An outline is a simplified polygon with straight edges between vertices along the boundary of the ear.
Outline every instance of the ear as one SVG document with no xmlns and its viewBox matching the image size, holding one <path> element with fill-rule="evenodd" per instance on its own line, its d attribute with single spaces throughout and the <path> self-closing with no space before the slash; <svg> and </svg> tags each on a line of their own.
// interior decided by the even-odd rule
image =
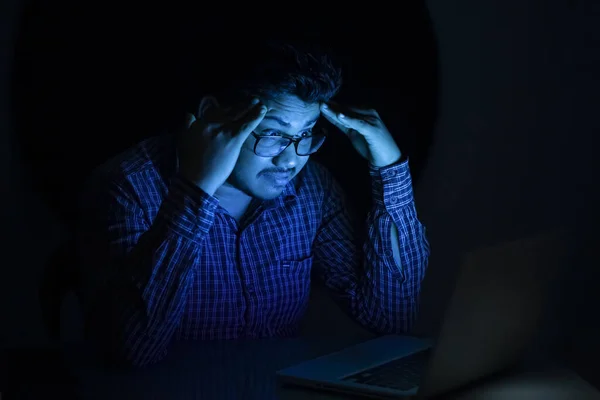
<svg viewBox="0 0 600 400">
<path fill-rule="evenodd" d="M 201 119 L 206 115 L 209 110 L 213 110 L 219 107 L 219 104 L 217 100 L 214 96 L 208 95 L 203 97 L 202 97 L 196 114 L 196 118 Z"/>
</svg>

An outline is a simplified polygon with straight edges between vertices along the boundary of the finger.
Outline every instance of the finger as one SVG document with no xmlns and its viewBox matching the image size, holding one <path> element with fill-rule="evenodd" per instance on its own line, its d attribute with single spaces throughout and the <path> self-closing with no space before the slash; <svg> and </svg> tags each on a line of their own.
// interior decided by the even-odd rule
<svg viewBox="0 0 600 400">
<path fill-rule="evenodd" d="M 362 109 L 357 107 L 352 107 L 342 106 L 338 103 L 333 101 L 330 101 L 325 105 L 336 114 L 342 113 L 346 115 L 357 115 L 355 116 L 365 115 L 362 111 Z"/>
<path fill-rule="evenodd" d="M 189 129 L 194 122 L 196 121 L 196 117 L 191 113 L 186 113 L 184 121 L 184 127 L 187 129 Z"/>
<path fill-rule="evenodd" d="M 368 122 L 361 118 L 350 116 L 344 113 L 338 113 L 337 118 L 340 123 L 347 128 L 355 130 L 362 134 L 365 134 L 367 129 L 371 126 Z"/>
<path fill-rule="evenodd" d="M 367 120 L 373 119 L 373 117 L 365 114 L 360 114 L 349 108 L 341 108 L 337 103 L 333 103 L 333 106 L 326 104 L 322 106 L 330 120 L 335 121 L 340 125 L 344 127 L 346 132 L 349 129 L 359 130 L 362 134 L 362 129 L 366 128 L 371 124 Z M 359 108 L 354 110 L 360 110 Z"/>
<path fill-rule="evenodd" d="M 253 98 L 249 100 L 246 99 L 230 109 L 227 113 L 227 118 L 231 121 L 237 121 L 245 115 L 255 107 L 261 101 L 257 98 Z"/>
<path fill-rule="evenodd" d="M 349 110 L 358 116 L 360 116 L 367 117 L 369 120 L 373 117 L 377 118 L 380 116 L 379 115 L 376 110 L 372 109 L 360 108 L 352 107 L 348 107 L 348 111 Z"/>
<path fill-rule="evenodd" d="M 376 122 L 375 117 L 359 115 L 352 112 L 347 113 L 348 109 L 344 112 L 340 112 L 325 105 L 322 108 L 327 119 L 339 128 L 347 135 L 354 131 L 360 134 L 367 133 L 369 127 L 374 126 Z"/>
<path fill-rule="evenodd" d="M 237 103 L 232 106 L 223 106 L 210 108 L 203 118 L 207 121 L 218 124 L 225 124 L 229 122 L 237 120 L 245 114 L 257 104 L 259 100 L 254 98 L 252 99 L 246 99 Z"/>
<path fill-rule="evenodd" d="M 259 102 L 256 104 L 238 120 L 230 122 L 228 125 L 230 125 L 231 129 L 235 136 L 239 136 L 241 139 L 245 140 L 254 129 L 260 124 L 264 117 L 267 111 L 267 107 Z"/>
<path fill-rule="evenodd" d="M 339 105 L 339 103 L 333 101 L 329 101 L 328 104 L 332 110 L 336 112 L 345 114 L 345 115 L 359 119 L 359 118 L 363 118 L 367 122 L 375 126 L 380 118 L 377 110 L 363 107 L 343 107 Z"/>
<path fill-rule="evenodd" d="M 338 118 L 338 114 L 334 111 L 327 105 L 323 104 L 321 107 L 322 115 L 330 122 L 341 130 L 342 132 L 347 133 L 347 127 L 341 123 L 341 122 Z"/>
</svg>

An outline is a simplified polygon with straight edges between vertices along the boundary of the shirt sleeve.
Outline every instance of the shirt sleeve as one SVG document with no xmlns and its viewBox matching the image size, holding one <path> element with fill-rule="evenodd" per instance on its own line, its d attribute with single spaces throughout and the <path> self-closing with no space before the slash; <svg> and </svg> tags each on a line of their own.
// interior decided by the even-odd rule
<svg viewBox="0 0 600 400">
<path fill-rule="evenodd" d="M 203 240 L 212 226 L 217 200 L 182 178 L 175 178 L 153 221 L 149 220 L 147 211 L 148 197 L 155 194 L 143 176 L 131 176 L 126 178 L 93 180 L 81 198 L 80 215 L 77 236 L 79 261 L 82 271 L 86 326 L 86 333 L 112 361 L 141 365 L 152 363 L 162 358 L 181 319 L 187 294 Z"/>
<path fill-rule="evenodd" d="M 424 227 L 418 218 L 415 206 L 408 161 L 402 161 L 391 166 L 379 169 L 370 168 L 373 206 L 367 216 L 364 239 L 359 243 L 353 211 L 349 210 L 342 188 L 332 179 L 326 190 L 328 194 L 324 206 L 323 219 L 314 244 L 314 267 L 317 275 L 341 305 L 359 324 L 376 333 L 406 333 L 411 330 L 418 312 L 421 283 L 426 271 L 430 251 Z M 397 227 L 401 262 L 398 266 L 393 255 L 391 229 L 393 223 Z"/>
</svg>

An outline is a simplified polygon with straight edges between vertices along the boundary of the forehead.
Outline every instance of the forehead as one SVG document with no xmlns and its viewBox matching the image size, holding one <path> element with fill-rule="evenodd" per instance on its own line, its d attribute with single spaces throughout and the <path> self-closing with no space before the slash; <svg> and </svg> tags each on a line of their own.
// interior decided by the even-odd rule
<svg viewBox="0 0 600 400">
<path fill-rule="evenodd" d="M 263 100 L 268 109 L 267 113 L 261 125 L 271 125 L 281 126 L 281 121 L 287 124 L 286 128 L 293 129 L 299 129 L 304 128 L 308 124 L 320 116 L 320 107 L 319 103 L 307 103 L 295 96 L 289 95 L 281 95 L 277 97 Z"/>
</svg>

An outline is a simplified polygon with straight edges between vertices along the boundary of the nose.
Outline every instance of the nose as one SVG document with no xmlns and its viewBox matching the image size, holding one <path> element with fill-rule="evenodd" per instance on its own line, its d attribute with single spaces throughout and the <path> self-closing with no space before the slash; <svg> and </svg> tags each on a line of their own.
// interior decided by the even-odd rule
<svg viewBox="0 0 600 400">
<path fill-rule="evenodd" d="M 293 143 L 281 153 L 277 156 L 273 158 L 273 163 L 279 167 L 287 169 L 291 169 L 295 168 L 299 161 L 299 156 L 297 155 Z"/>
</svg>

